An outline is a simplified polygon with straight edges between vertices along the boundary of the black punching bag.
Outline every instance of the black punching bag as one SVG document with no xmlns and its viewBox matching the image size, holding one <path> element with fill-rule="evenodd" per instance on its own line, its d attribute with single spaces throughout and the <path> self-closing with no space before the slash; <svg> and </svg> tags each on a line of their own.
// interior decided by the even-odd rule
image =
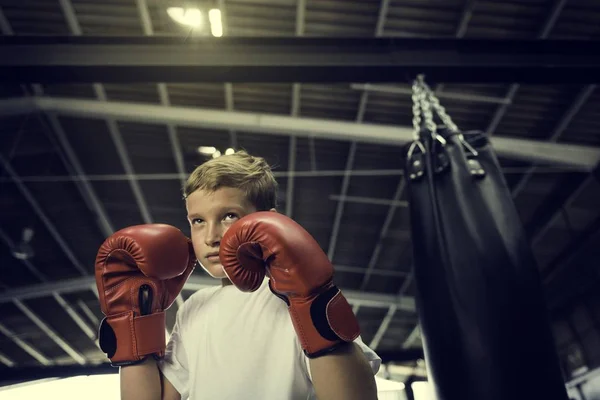
<svg viewBox="0 0 600 400">
<path fill-rule="evenodd" d="M 430 381 L 438 400 L 568 400 L 548 317 L 536 263 L 496 157 L 487 137 L 481 133 L 460 133 L 443 128 L 437 130 L 438 137 L 423 128 L 420 132 L 421 140 L 412 144 L 407 154 L 406 173 L 414 251 L 414 271 L 417 290 L 417 306 Z"/>
</svg>

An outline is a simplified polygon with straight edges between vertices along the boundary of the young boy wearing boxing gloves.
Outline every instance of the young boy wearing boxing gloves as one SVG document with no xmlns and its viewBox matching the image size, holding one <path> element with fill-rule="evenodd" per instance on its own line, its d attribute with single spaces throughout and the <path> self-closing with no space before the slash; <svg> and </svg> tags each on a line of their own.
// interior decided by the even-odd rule
<svg viewBox="0 0 600 400">
<path fill-rule="evenodd" d="M 96 273 L 102 307 L 106 317 L 101 326 L 100 342 L 114 366 L 121 366 L 121 391 L 123 400 L 140 399 L 273 399 L 366 400 L 378 398 L 374 377 L 381 359 L 360 340 L 358 323 L 350 306 L 334 282 L 332 265 L 318 244 L 300 225 L 275 211 L 277 184 L 267 163 L 261 158 L 238 152 L 205 162 L 191 174 L 184 189 L 188 219 L 191 230 L 191 242 L 177 229 L 163 225 L 142 225 L 117 232 L 104 243 L 98 254 Z M 164 312 L 173 302 L 193 269 L 196 261 L 210 276 L 221 280 L 221 285 L 201 290 L 193 294 L 178 311 L 175 325 L 168 343 L 164 346 Z"/>
</svg>

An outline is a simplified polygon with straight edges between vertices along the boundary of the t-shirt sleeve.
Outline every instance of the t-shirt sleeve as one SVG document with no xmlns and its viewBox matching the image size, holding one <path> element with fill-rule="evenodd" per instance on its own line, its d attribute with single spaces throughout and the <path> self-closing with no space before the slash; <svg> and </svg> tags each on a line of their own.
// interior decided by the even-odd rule
<svg viewBox="0 0 600 400">
<path fill-rule="evenodd" d="M 158 366 L 163 375 L 164 375 L 180 394 L 182 399 L 186 399 L 189 395 L 189 367 L 187 355 L 185 349 L 182 335 L 183 329 L 182 322 L 186 320 L 185 315 L 186 309 L 185 304 L 177 312 L 176 320 L 168 342 L 166 348 L 165 356 L 158 362 Z"/>
<path fill-rule="evenodd" d="M 363 342 L 360 336 L 353 341 L 362 351 L 366 358 L 369 364 L 374 375 L 376 375 L 380 368 L 382 360 L 376 353 L 375 351 L 370 348 Z M 312 381 L 312 374 L 311 374 L 309 358 L 305 356 L 306 367 L 309 379 Z"/>
<path fill-rule="evenodd" d="M 371 367 L 374 376 L 379 371 L 382 361 L 382 359 L 377 355 L 375 351 L 370 348 L 363 342 L 360 336 L 353 342 L 358 345 L 363 352 Z"/>
</svg>

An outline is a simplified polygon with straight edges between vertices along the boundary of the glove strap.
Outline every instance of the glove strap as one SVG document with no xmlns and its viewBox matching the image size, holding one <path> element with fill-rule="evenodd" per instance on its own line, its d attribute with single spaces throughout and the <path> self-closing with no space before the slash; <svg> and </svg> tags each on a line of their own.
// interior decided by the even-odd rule
<svg viewBox="0 0 600 400">
<path fill-rule="evenodd" d="M 289 310 L 294 326 L 306 355 L 311 358 L 319 357 L 347 343 L 355 340 L 360 334 L 359 325 L 350 305 L 339 289 L 332 284 L 326 291 L 311 299 L 306 299 L 291 298 L 289 304 Z"/>
<path fill-rule="evenodd" d="M 133 365 L 144 361 L 148 355 L 163 356 L 166 348 L 166 339 L 165 335 L 166 323 L 166 316 L 164 311 L 142 316 L 134 316 L 133 311 L 105 318 L 100 325 L 99 338 L 100 346 L 110 359 L 113 366 Z"/>
</svg>

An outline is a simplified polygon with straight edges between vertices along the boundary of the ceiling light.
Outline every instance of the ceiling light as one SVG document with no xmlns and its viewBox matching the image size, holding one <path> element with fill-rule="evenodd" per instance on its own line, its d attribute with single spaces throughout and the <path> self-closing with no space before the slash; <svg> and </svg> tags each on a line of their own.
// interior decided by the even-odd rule
<svg viewBox="0 0 600 400">
<path fill-rule="evenodd" d="M 35 254 L 33 249 L 30 244 L 34 234 L 34 230 L 28 227 L 23 230 L 22 235 L 21 241 L 12 249 L 12 253 L 14 257 L 20 260 L 28 260 L 32 258 Z"/>
<path fill-rule="evenodd" d="M 226 148 L 225 155 L 231 155 L 235 153 L 235 150 L 232 148 L 228 148 L 227 150 Z"/>
<path fill-rule="evenodd" d="M 202 26 L 202 15 L 200 10 L 196 8 L 191 8 L 185 9 L 181 7 L 169 7 L 167 10 L 168 15 L 175 21 L 180 24 L 196 28 Z"/>
<path fill-rule="evenodd" d="M 213 159 L 214 158 L 217 158 L 221 156 L 221 152 L 217 150 L 212 154 Z"/>
<path fill-rule="evenodd" d="M 210 146 L 200 146 L 199 148 L 198 146 L 198 152 L 201 154 L 208 155 L 212 155 L 218 150 L 214 147 Z"/>
<path fill-rule="evenodd" d="M 223 30 L 221 18 L 221 11 L 218 9 L 211 9 L 209 12 L 209 19 L 211 27 L 211 32 L 214 37 L 221 37 L 223 34 Z"/>
</svg>

